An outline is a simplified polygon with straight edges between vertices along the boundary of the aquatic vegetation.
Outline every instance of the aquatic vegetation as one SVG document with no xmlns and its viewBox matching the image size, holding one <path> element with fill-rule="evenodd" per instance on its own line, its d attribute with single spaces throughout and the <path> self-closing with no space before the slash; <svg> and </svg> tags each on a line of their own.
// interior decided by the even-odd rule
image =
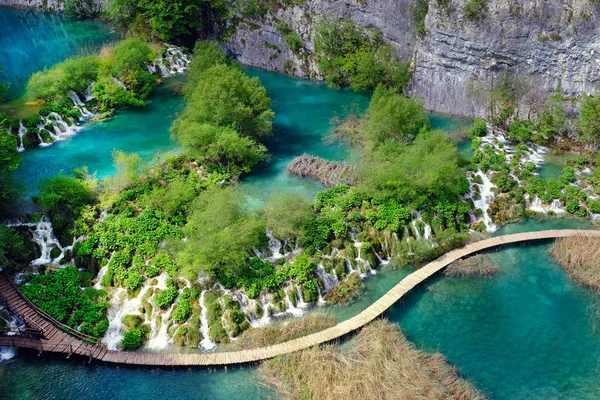
<svg viewBox="0 0 600 400">
<path fill-rule="evenodd" d="M 325 399 L 356 398 L 373 399 L 392 398 L 485 399 L 484 395 L 471 384 L 459 377 L 455 369 L 449 365 L 442 355 L 427 353 L 416 349 L 415 345 L 408 341 L 398 326 L 379 319 L 361 330 L 349 345 L 348 349 L 342 349 L 334 345 L 327 345 L 280 357 L 262 364 L 260 372 L 264 380 L 273 387 L 285 398 L 314 398 Z"/>
<path fill-rule="evenodd" d="M 449 265 L 443 272 L 444 276 L 455 277 L 485 277 L 489 278 L 500 272 L 500 268 L 494 263 L 488 255 L 480 254 L 468 258 L 459 260 Z"/>
<path fill-rule="evenodd" d="M 355 180 L 355 171 L 352 166 L 344 162 L 338 162 L 326 160 L 321 158 L 304 154 L 293 159 L 286 169 L 288 173 L 302 177 L 313 177 L 326 186 L 353 185 Z"/>
<path fill-rule="evenodd" d="M 599 242 L 597 238 L 589 237 L 573 237 L 571 238 L 563 238 L 555 240 L 550 250 L 550 252 L 559 265 L 563 267 L 572 279 L 589 287 L 600 292 L 600 270 L 598 262 L 600 254 Z"/>
</svg>

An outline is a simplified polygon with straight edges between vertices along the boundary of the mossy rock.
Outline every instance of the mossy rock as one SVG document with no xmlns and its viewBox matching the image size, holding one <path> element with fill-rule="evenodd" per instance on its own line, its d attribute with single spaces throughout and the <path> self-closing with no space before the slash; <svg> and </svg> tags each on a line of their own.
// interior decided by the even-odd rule
<svg viewBox="0 0 600 400">
<path fill-rule="evenodd" d="M 221 320 L 217 320 L 212 323 L 209 327 L 209 339 L 216 343 L 227 343 L 230 341 L 229 336 L 227 332 L 223 326 Z"/>
<path fill-rule="evenodd" d="M 50 135 L 46 130 L 42 130 L 38 132 L 40 133 L 39 134 L 42 139 L 43 142 L 47 144 L 51 143 L 55 142 L 54 141 Z"/>
<path fill-rule="evenodd" d="M 23 137 L 23 146 L 26 148 L 30 148 L 38 146 L 41 143 L 36 133 L 35 134 L 32 130 L 28 130 L 26 134 Z"/>
<path fill-rule="evenodd" d="M 134 315 L 130 314 L 122 318 L 122 323 L 129 329 L 142 325 L 144 323 L 144 319 L 139 315 Z"/>
<path fill-rule="evenodd" d="M 295 308 L 297 305 L 297 300 L 298 302 L 297 295 L 297 294 L 295 290 L 290 290 L 288 291 L 287 291 L 290 301 L 293 305 Z"/>
<path fill-rule="evenodd" d="M 158 283 L 158 279 L 155 278 L 151 280 L 150 285 L 152 286 L 156 286 Z"/>
<path fill-rule="evenodd" d="M 256 302 L 254 313 L 254 314 L 257 319 L 261 319 L 264 315 L 264 309 L 260 302 Z"/>
<path fill-rule="evenodd" d="M 187 342 L 187 339 L 188 329 L 186 326 L 182 326 L 177 329 L 177 330 L 174 335 L 172 335 L 173 339 L 173 343 L 179 346 L 185 346 Z"/>
<path fill-rule="evenodd" d="M 50 256 L 53 260 L 61 255 L 61 250 L 59 248 L 55 247 L 50 252 Z"/>
<path fill-rule="evenodd" d="M 279 308 L 280 312 L 285 312 L 287 310 L 287 306 L 286 302 L 282 301 L 281 301 L 277 303 L 277 307 Z"/>
<path fill-rule="evenodd" d="M 273 316 L 276 312 L 275 308 L 273 306 L 269 305 L 267 308 L 267 315 L 269 316 Z"/>
</svg>

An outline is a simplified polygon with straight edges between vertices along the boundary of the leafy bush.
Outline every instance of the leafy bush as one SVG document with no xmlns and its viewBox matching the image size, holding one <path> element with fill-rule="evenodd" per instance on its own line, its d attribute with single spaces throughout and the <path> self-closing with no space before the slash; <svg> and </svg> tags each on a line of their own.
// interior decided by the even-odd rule
<svg viewBox="0 0 600 400">
<path fill-rule="evenodd" d="M 99 13 L 100 9 L 99 10 L 98 3 L 94 0 L 65 0 L 64 5 L 64 12 L 68 17 L 78 19 L 83 19 L 96 17 Z"/>
<path fill-rule="evenodd" d="M 129 351 L 136 350 L 141 347 L 148 338 L 150 331 L 150 327 L 146 326 L 140 326 L 132 328 L 126 331 L 122 340 L 122 345 L 124 350 Z"/>
<path fill-rule="evenodd" d="M 154 304 L 159 307 L 164 309 L 169 307 L 174 301 L 178 295 L 178 291 L 176 287 L 171 286 L 164 290 L 160 290 L 157 294 L 154 295 Z"/>
<path fill-rule="evenodd" d="M 487 0 L 468 0 L 465 4 L 463 8 L 463 13 L 469 21 L 475 21 L 483 18 L 487 9 Z"/>
<path fill-rule="evenodd" d="M 318 58 L 319 70 L 329 85 L 333 87 L 351 86 L 355 90 L 363 90 L 374 89 L 380 84 L 400 92 L 408 82 L 410 73 L 406 65 L 397 60 L 390 45 L 385 43 L 381 32 L 375 31 L 369 36 L 364 31 L 350 20 L 344 20 L 322 21 L 317 28 L 317 36 L 315 40 L 315 47 Z"/>
<path fill-rule="evenodd" d="M 27 277 L 29 284 L 21 286 L 20 290 L 38 307 L 60 322 L 64 323 L 86 334 L 96 337 L 102 337 L 108 328 L 108 320 L 106 316 L 106 312 L 109 306 L 107 302 L 101 301 L 96 303 L 86 297 L 80 287 L 79 271 L 74 267 L 68 266 L 54 272 L 43 275 L 31 275 Z"/>
<path fill-rule="evenodd" d="M 473 126 L 469 132 L 469 133 L 472 138 L 481 137 L 485 136 L 487 132 L 487 126 L 485 121 L 480 119 L 474 119 L 473 122 Z"/>
<path fill-rule="evenodd" d="M 181 299 L 176 303 L 172 316 L 172 318 L 175 323 L 181 324 L 185 322 L 190 316 L 192 312 L 192 307 L 190 301 L 187 299 Z"/>
</svg>

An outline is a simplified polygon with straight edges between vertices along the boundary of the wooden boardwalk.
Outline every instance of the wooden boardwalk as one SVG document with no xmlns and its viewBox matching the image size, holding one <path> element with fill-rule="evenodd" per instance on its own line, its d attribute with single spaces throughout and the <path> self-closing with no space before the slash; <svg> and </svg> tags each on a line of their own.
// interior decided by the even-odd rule
<svg viewBox="0 0 600 400">
<path fill-rule="evenodd" d="M 77 337 L 61 328 L 60 324 L 45 315 L 19 293 L 13 284 L 7 280 L 4 274 L 0 274 L 0 295 L 11 310 L 22 318 L 30 328 L 40 331 L 44 338 L 16 337 L 0 337 L 0 346 L 8 346 L 21 347 L 56 353 L 74 354 L 110 363 L 153 366 L 221 366 L 257 362 L 281 355 L 306 349 L 313 346 L 329 342 L 348 334 L 362 327 L 381 315 L 412 289 L 438 272 L 454 261 L 481 251 L 512 243 L 576 236 L 591 236 L 600 237 L 600 231 L 568 230 L 547 230 L 544 231 L 521 233 L 495 237 L 469 244 L 461 248 L 451 251 L 409 275 L 370 306 L 356 316 L 320 332 L 279 344 L 261 348 L 233 352 L 184 354 L 163 354 L 116 351 L 110 351 L 100 346 L 87 344 L 84 337 Z"/>
</svg>

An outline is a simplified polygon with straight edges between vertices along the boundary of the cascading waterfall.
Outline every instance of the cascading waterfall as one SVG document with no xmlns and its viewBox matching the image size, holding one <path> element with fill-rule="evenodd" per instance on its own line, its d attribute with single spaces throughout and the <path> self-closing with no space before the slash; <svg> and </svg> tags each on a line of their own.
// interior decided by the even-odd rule
<svg viewBox="0 0 600 400">
<path fill-rule="evenodd" d="M 19 123 L 18 138 L 19 136 L 19 143 L 17 151 L 20 152 L 24 152 L 25 150 L 25 148 L 23 142 L 23 138 L 27 131 L 26 127 L 23 124 L 21 120 Z"/>
<path fill-rule="evenodd" d="M 495 195 L 493 191 L 495 187 L 487 175 L 480 170 L 478 170 L 475 175 L 480 177 L 483 183 L 480 186 L 480 200 L 473 200 L 474 206 L 477 208 L 482 210 L 482 220 L 485 225 L 488 232 L 493 232 L 497 230 L 497 226 L 496 225 L 491 218 L 488 213 L 489 205 L 494 199 Z M 471 194 L 475 193 L 471 188 Z"/>
<path fill-rule="evenodd" d="M 81 114 L 80 121 L 83 121 L 92 116 L 93 116 L 93 113 L 88 110 L 85 106 L 85 104 L 80 98 L 76 92 L 72 91 L 68 92 L 68 96 L 73 102 L 75 107 L 79 110 Z"/>
<path fill-rule="evenodd" d="M 18 334 L 20 330 L 26 329 L 26 325 L 16 316 L 10 312 L 0 303 L 0 320 L 3 320 L 6 325 L 8 329 L 7 335 L 11 336 Z M 0 347 L 0 363 L 5 362 L 13 358 L 16 354 L 16 350 L 11 347 Z"/>
<path fill-rule="evenodd" d="M 337 276 L 329 274 L 326 272 L 322 264 L 318 264 L 316 272 L 318 277 L 323 281 L 324 285 L 324 291 L 325 293 L 338 284 Z M 332 270 L 332 273 L 335 274 L 335 270 Z"/>
<path fill-rule="evenodd" d="M 8 223 L 7 226 L 16 227 L 28 227 L 32 234 L 34 242 L 39 246 L 41 254 L 38 258 L 32 261 L 30 265 L 43 265 L 52 263 L 57 264 L 64 258 L 66 251 L 72 250 L 73 245 L 64 247 L 61 245 L 54 235 L 53 229 L 50 221 L 46 217 L 42 217 L 38 223 L 25 223 L 17 220 Z M 53 249 L 60 249 L 60 254 L 55 258 L 50 257 Z M 82 237 L 74 239 L 74 244 L 84 239 Z"/>
<path fill-rule="evenodd" d="M 200 326 L 202 337 L 200 344 L 201 347 L 206 350 L 212 350 L 216 348 L 216 343 L 210 340 L 209 332 L 208 317 L 208 310 L 205 301 L 205 295 L 207 291 L 205 290 L 201 291 L 200 299 L 201 311 Z"/>
<path fill-rule="evenodd" d="M 283 246 L 282 242 L 273 236 L 271 231 L 267 229 L 266 234 L 266 235 L 268 239 L 268 245 L 270 252 L 271 250 L 272 255 L 269 259 L 270 261 L 274 261 L 283 258 L 284 256 L 281 252 L 281 250 Z"/>
<path fill-rule="evenodd" d="M 164 57 L 157 58 L 153 64 L 147 64 L 148 72 L 155 73 L 160 70 L 160 75 L 164 78 L 170 77 L 179 74 L 185 73 L 191 60 L 190 56 L 179 48 L 165 43 L 166 51 Z"/>
</svg>

